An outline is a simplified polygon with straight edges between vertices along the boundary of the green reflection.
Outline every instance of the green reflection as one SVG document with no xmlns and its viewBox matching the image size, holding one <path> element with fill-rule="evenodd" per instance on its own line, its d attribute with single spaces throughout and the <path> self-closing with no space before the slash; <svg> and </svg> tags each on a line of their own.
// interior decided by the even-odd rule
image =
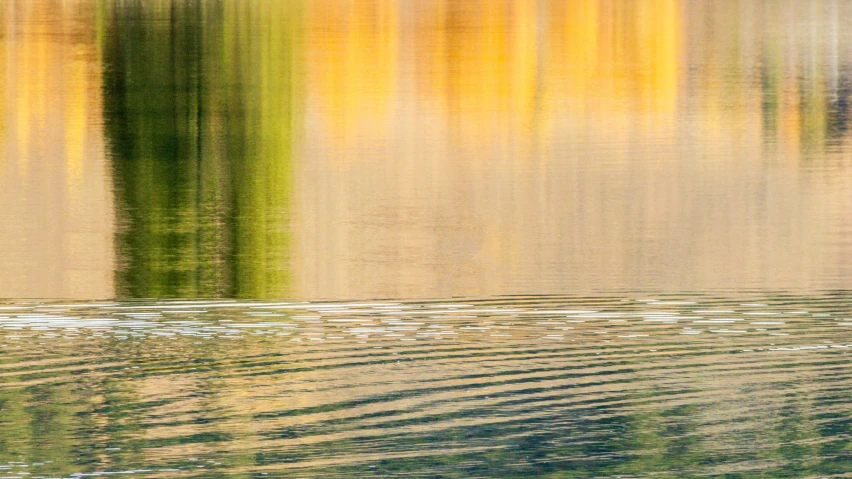
<svg viewBox="0 0 852 479">
<path fill-rule="evenodd" d="M 286 221 L 292 208 L 292 176 L 294 135 L 302 109 L 298 103 L 301 93 L 300 41 L 298 34 L 302 12 L 298 2 L 250 2 L 228 2 L 224 8 L 223 42 L 217 57 L 221 58 L 220 77 L 213 81 L 224 86 L 224 94 L 219 98 L 227 144 L 225 162 L 233 190 L 232 215 L 234 273 L 234 293 L 240 297 L 283 296 L 287 294 L 291 278 L 289 255 L 291 241 L 289 227 Z"/>
<path fill-rule="evenodd" d="M 117 291 L 123 297 L 286 296 L 290 288 L 290 236 L 288 223 L 292 201 L 292 158 L 298 80 L 298 41 L 299 9 L 295 4 L 275 2 L 175 2 L 168 4 L 135 2 L 117 5 L 108 1 L 104 31 L 104 93 L 105 127 L 112 154 L 117 210 L 119 217 Z"/>
</svg>

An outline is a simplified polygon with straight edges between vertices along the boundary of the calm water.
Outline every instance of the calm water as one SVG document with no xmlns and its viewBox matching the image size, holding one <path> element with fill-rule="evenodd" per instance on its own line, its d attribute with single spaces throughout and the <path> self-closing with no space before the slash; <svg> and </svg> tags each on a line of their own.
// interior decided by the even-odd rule
<svg viewBox="0 0 852 479">
<path fill-rule="evenodd" d="M 0 298 L 220 297 L 326 299 L 404 298 L 605 292 L 638 288 L 652 293 L 746 288 L 808 291 L 852 288 L 852 134 L 849 130 L 852 90 L 852 32 L 842 22 L 852 14 L 852 2 L 450 0 L 137 1 L 1 0 L 0 17 Z"/>
<path fill-rule="evenodd" d="M 0 479 L 91 477 L 118 474 L 132 477 L 479 478 L 852 478 L 852 127 L 852 2 L 611 0 L 0 0 L 0 455 Z"/>
</svg>

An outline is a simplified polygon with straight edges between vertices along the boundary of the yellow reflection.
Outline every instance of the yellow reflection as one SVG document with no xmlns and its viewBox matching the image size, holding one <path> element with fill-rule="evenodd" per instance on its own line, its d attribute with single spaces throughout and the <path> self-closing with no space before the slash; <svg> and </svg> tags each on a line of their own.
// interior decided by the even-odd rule
<svg viewBox="0 0 852 479">
<path fill-rule="evenodd" d="M 567 96 L 584 100 L 588 91 L 595 87 L 594 81 L 600 60 L 601 16 L 599 1 L 588 0 L 575 2 L 553 2 L 551 17 L 548 27 L 553 39 L 548 44 L 548 56 L 551 63 L 552 78 L 564 78 L 560 85 Z M 585 112 L 587 106 L 585 101 L 577 101 L 575 107 L 579 113 Z"/>
<path fill-rule="evenodd" d="M 0 6 L 0 96 L 4 101 L 0 106 L 0 183 L 1 185 L 6 173 L 6 157 L 8 153 L 6 149 L 6 124 L 7 108 L 6 77 L 10 74 L 7 68 L 6 53 L 6 46 L 8 34 L 6 30 L 8 26 L 7 9 Z"/>
<path fill-rule="evenodd" d="M 678 6 L 676 0 L 654 0 L 639 2 L 582 0 L 574 2 L 547 2 L 551 13 L 549 17 L 547 50 L 549 79 L 547 84 L 553 88 L 552 96 L 565 98 L 577 113 L 616 113 L 622 111 L 642 111 L 657 114 L 673 115 L 677 103 L 678 49 L 679 41 Z"/>
<path fill-rule="evenodd" d="M 391 0 L 360 0 L 356 1 L 312 0 L 307 3 L 306 60 L 310 80 L 308 87 L 310 97 L 315 100 L 325 122 L 332 130 L 332 137 L 336 139 L 346 138 L 356 133 L 366 134 L 384 131 L 390 116 L 390 106 L 395 93 L 398 41 L 397 1 Z"/>
<path fill-rule="evenodd" d="M 541 85 L 541 63 L 540 46 L 543 39 L 540 27 L 541 15 L 538 2 L 533 0 L 487 1 L 463 2 L 443 0 L 417 4 L 417 14 L 412 33 L 405 43 L 413 43 L 414 58 L 410 59 L 419 95 L 419 103 L 428 113 L 441 115 L 448 123 L 456 140 L 469 143 L 481 141 L 486 136 L 497 135 L 505 138 L 510 132 L 528 132 L 521 137 L 530 141 Z"/>
<path fill-rule="evenodd" d="M 304 154 L 297 163 L 298 279 L 302 294 L 312 297 L 388 297 L 506 292 L 518 278 L 539 277 L 543 267 L 557 268 L 588 256 L 574 241 L 562 237 L 572 217 L 557 218 L 579 188 L 576 174 L 563 179 L 571 183 L 555 184 L 554 165 L 572 166 L 554 143 L 570 144 L 589 158 L 603 158 L 574 140 L 606 142 L 619 148 L 629 135 L 671 136 L 678 105 L 681 20 L 678 0 L 631 2 L 607 0 L 412 0 L 408 2 L 311 2 L 306 27 L 307 124 Z M 617 240 L 589 236 L 588 243 L 605 241 L 613 250 L 619 248 Z M 593 194 L 602 194 L 599 179 L 591 178 Z"/>
<path fill-rule="evenodd" d="M 108 297 L 112 295 L 112 209 L 108 174 L 103 154 L 103 140 L 100 130 L 100 55 L 94 40 L 94 15 L 89 1 L 56 2 L 6 2 L 2 4 L 3 33 L 0 48 L 5 66 L 2 95 L 7 121 L 2 132 L 5 145 L 6 175 L 1 176 L 0 221 L 4 226 L 0 231 L 0 291 L 7 297 Z"/>
<path fill-rule="evenodd" d="M 431 113 L 448 114 L 458 122 L 456 132 L 463 142 L 486 135 L 514 135 L 531 142 L 543 114 L 598 112 L 604 114 L 639 111 L 649 114 L 654 122 L 674 116 L 677 100 L 680 30 L 677 0 L 630 2 L 607 0 L 550 1 L 530 0 L 442 0 L 404 3 L 407 16 L 400 17 L 398 1 L 338 2 L 316 0 L 309 2 L 307 21 L 307 59 L 310 96 L 324 124 L 333 126 L 333 141 L 342 142 L 357 132 L 375 139 L 387 133 L 393 108 L 406 108 L 409 92 L 399 85 L 413 72 L 420 103 Z"/>
<path fill-rule="evenodd" d="M 242 297 L 285 297 L 290 294 L 292 280 L 291 263 L 291 234 L 288 227 L 292 206 L 292 180 L 294 137 L 302 118 L 303 72 L 300 51 L 304 44 L 301 35 L 303 9 L 298 2 L 238 2 L 226 11 L 226 23 L 246 11 L 266 20 L 257 25 L 246 25 L 268 42 L 250 43 L 241 52 L 243 61 L 265 66 L 261 69 L 253 68 L 250 63 L 241 64 L 224 62 L 223 67 L 237 78 L 232 84 L 242 84 L 245 89 L 228 93 L 242 101 L 247 112 L 243 124 L 227 132 L 235 136 L 246 135 L 253 140 L 241 146 L 240 159 L 230 158 L 235 190 L 236 212 L 233 232 L 237 246 L 234 255 L 236 283 L 233 294 Z M 225 55 L 230 59 L 237 59 L 237 55 Z M 358 80 L 366 84 L 366 77 Z"/>
<path fill-rule="evenodd" d="M 87 76 L 87 60 L 83 49 L 72 48 L 72 57 L 69 62 L 68 69 L 69 76 L 64 83 L 65 89 L 64 95 L 66 99 L 63 103 L 65 122 L 66 160 L 66 167 L 69 185 L 74 185 L 80 181 L 83 167 L 85 143 L 87 136 L 87 115 L 90 108 L 87 97 L 99 91 L 99 85 L 93 85 Z M 88 59 L 89 64 L 93 59 Z"/>
<path fill-rule="evenodd" d="M 607 111 L 638 108 L 650 111 L 672 113 L 676 105 L 679 31 L 676 0 L 658 0 L 636 3 L 589 0 L 569 2 L 542 2 L 534 0 L 511 0 L 495 2 L 481 0 L 470 2 L 441 1 L 433 3 L 419 11 L 415 41 L 425 45 L 418 49 L 419 81 L 435 96 L 445 96 L 463 112 L 485 115 L 504 112 L 528 110 L 537 87 L 545 89 L 552 98 L 574 100 L 576 108 Z"/>
</svg>

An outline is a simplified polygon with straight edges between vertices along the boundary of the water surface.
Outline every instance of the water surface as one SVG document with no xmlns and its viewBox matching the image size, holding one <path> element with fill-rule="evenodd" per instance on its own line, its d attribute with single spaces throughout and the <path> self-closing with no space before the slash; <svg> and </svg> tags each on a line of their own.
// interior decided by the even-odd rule
<svg viewBox="0 0 852 479">
<path fill-rule="evenodd" d="M 470 478 L 713 477 L 723 478 L 846 477 L 852 468 L 852 408 L 849 401 L 852 315 L 848 293 L 803 298 L 779 293 L 768 297 L 747 294 L 735 300 L 705 295 L 655 298 L 540 296 L 440 300 L 306 303 L 214 301 L 86 303 L 7 303 L 0 307 L 0 464 L 4 477 L 72 477 L 119 474 L 135 477 L 303 477 L 307 478 L 450 477 Z"/>
<path fill-rule="evenodd" d="M 852 345 L 852 134 L 849 130 L 852 58 L 849 2 L 620 0 L 191 0 L 0 0 L 0 299 L 0 415 L 0 479 L 96 477 L 479 478 L 841 478 L 852 472 L 849 350 Z"/>
<path fill-rule="evenodd" d="M 163 2 L 7 0 L 0 3 L 0 94 L 4 100 L 0 120 L 0 296 L 50 298 L 174 297 L 417 298 L 519 294 L 604 292 L 640 288 L 652 293 L 733 289 L 820 291 L 849 288 L 852 276 L 849 163 L 850 30 L 842 28 L 849 2 L 548 1 L 219 1 Z"/>
</svg>

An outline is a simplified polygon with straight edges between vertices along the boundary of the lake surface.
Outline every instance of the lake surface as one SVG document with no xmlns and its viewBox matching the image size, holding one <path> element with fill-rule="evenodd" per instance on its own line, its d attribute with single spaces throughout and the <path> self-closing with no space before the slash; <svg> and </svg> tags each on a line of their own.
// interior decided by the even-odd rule
<svg viewBox="0 0 852 479">
<path fill-rule="evenodd" d="M 393 298 L 582 293 L 643 289 L 651 293 L 732 289 L 819 291 L 852 288 L 852 154 L 848 121 L 852 91 L 852 31 L 841 26 L 852 10 L 850 2 L 744 2 L 483 0 L 247 1 L 2 1 L 0 11 L 0 153 L 0 298 L 224 297 L 324 299 Z"/>
<path fill-rule="evenodd" d="M 806 298 L 780 294 L 767 297 L 744 295 L 739 301 L 704 295 L 653 298 L 541 296 L 458 298 L 449 301 L 297 302 L 225 302 L 7 303 L 0 307 L 0 467 L 4 477 L 75 477 L 117 474 L 146 477 L 331 477 L 587 478 L 690 477 L 759 478 L 847 477 L 852 468 L 852 420 L 850 354 L 852 347 L 852 312 L 848 293 Z"/>
<path fill-rule="evenodd" d="M 841 478 L 852 474 L 852 132 L 852 29 L 852 2 L 617 0 L 0 0 L 0 478 L 163 477 L 445 478 Z"/>
</svg>

